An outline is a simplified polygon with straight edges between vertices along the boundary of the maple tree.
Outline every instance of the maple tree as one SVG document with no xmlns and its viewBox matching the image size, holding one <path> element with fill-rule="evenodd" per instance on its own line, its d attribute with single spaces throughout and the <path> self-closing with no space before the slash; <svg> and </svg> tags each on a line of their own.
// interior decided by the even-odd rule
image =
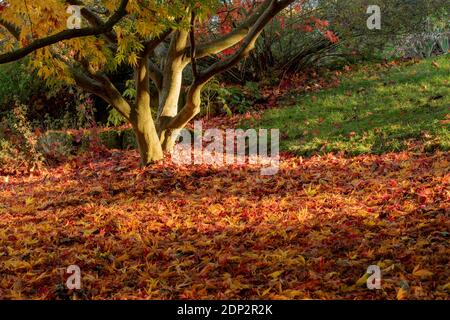
<svg viewBox="0 0 450 320">
<path fill-rule="evenodd" d="M 6 63 L 18 60 L 37 50 L 64 40 L 80 37 L 99 35 L 106 32 L 111 31 L 113 27 L 120 19 L 126 15 L 126 6 L 128 1 L 124 0 L 106 23 L 98 23 L 93 27 L 88 27 L 81 29 L 75 29 L 63 30 L 47 36 L 48 32 L 52 33 L 64 26 L 60 19 L 64 17 L 55 13 L 61 13 L 61 10 L 65 8 L 64 2 L 51 2 L 44 6 L 28 6 L 26 1 L 20 3 L 12 1 L 8 2 L 4 1 L 0 2 L 0 13 L 4 12 L 0 18 L 0 26 L 2 26 L 9 32 L 11 36 L 21 44 L 21 48 L 14 48 L 11 42 L 5 46 L 7 52 L 0 55 L 0 63 Z M 33 27 L 34 22 L 32 21 L 30 10 L 37 11 L 38 22 L 35 22 L 38 28 Z M 29 31 L 24 25 L 23 14 L 28 15 L 28 23 Z M 8 15 L 8 12 L 13 14 Z"/>
<path fill-rule="evenodd" d="M 163 158 L 165 152 L 171 152 L 178 134 L 200 111 L 202 89 L 211 78 L 235 65 L 249 54 L 263 29 L 275 16 L 294 3 L 296 0 L 232 1 L 202 0 L 180 1 L 82 1 L 76 0 L 60 1 L 52 0 L 42 4 L 13 1 L 3 2 L 0 24 L 10 33 L 0 58 L 0 63 L 20 58 L 34 51 L 32 64 L 46 80 L 56 79 L 65 83 L 74 84 L 102 98 L 120 113 L 132 126 L 136 135 L 141 156 L 141 162 L 145 165 Z M 134 84 L 136 95 L 134 102 L 126 98 L 116 87 L 107 75 L 108 71 L 115 70 L 120 64 L 129 64 L 134 70 Z M 87 26 L 73 30 L 65 30 L 67 18 L 67 5 L 83 6 L 81 12 Z M 199 68 L 198 61 L 204 57 L 221 54 L 220 59 L 207 67 Z M 152 92 L 151 83 L 156 89 L 159 103 L 153 116 L 150 104 Z M 218 28 L 213 25 L 219 23 L 224 13 L 241 20 L 223 24 Z M 183 71 L 190 65 L 192 75 L 189 80 L 183 77 Z M 295 10 L 304 1 L 297 1 L 297 6 L 291 6 L 289 10 Z"/>
<path fill-rule="evenodd" d="M 409 139 L 414 131 L 409 124 L 398 120 L 414 113 L 409 121 L 434 122 L 447 126 L 450 118 L 445 107 L 448 100 L 447 56 L 439 59 L 424 61 L 423 66 L 399 72 L 400 61 L 362 67 L 358 74 L 352 73 L 353 66 L 346 66 L 343 71 L 332 70 L 333 76 L 301 73 L 284 80 L 277 88 L 263 88 L 263 95 L 270 97 L 265 108 L 285 107 L 295 90 L 304 91 L 314 104 L 314 111 L 304 99 L 290 107 L 308 118 L 306 124 L 291 113 L 282 120 L 284 125 L 300 124 L 298 130 L 313 130 L 328 123 L 320 113 L 309 114 L 320 109 L 329 112 L 324 99 L 336 106 L 347 105 L 350 112 L 338 117 L 347 124 L 355 123 L 361 131 L 360 141 L 367 141 L 366 132 L 351 104 L 363 92 L 377 105 L 383 104 L 393 96 L 402 96 L 392 107 L 393 134 L 409 138 L 407 151 L 354 155 L 325 153 L 305 158 L 283 152 L 278 175 L 260 177 L 260 167 L 249 164 L 236 164 L 224 167 L 205 164 L 179 166 L 164 161 L 143 168 L 138 165 L 139 154 L 136 150 L 84 151 L 42 171 L 0 171 L 0 299 L 400 299 L 448 299 L 450 290 L 449 276 L 450 184 L 448 149 L 437 149 L 430 127 L 420 127 L 420 134 L 433 143 L 431 151 Z M 140 50 L 129 50 L 130 43 L 111 51 L 108 37 L 141 42 L 130 25 L 118 25 L 113 32 L 98 38 L 75 39 L 36 52 L 37 67 L 47 80 L 55 76 L 68 81 L 83 79 L 100 87 L 112 83 L 101 71 L 113 70 L 118 58 L 138 67 Z M 192 35 L 207 43 L 215 41 L 200 20 L 192 32 L 192 16 L 186 15 L 187 49 Z M 82 271 L 82 291 L 67 288 L 65 268 L 76 264 Z M 382 270 L 382 290 L 367 290 L 367 267 L 376 265 Z M 241 122 L 235 118 L 207 119 L 205 127 L 226 129 Z M 182 21 L 166 21 L 160 29 L 171 26 L 177 30 L 167 36 L 167 42 L 179 36 Z M 242 44 L 238 42 L 220 55 L 221 62 L 236 54 Z M 325 98 L 318 91 L 334 87 L 343 99 Z M 428 101 L 420 109 L 435 113 L 435 117 L 421 118 L 416 105 L 418 101 Z M 435 129 L 448 147 L 448 128 Z M 359 136 L 347 129 L 352 145 L 357 145 Z M 247 113 L 242 119 L 264 119 L 264 115 Z M 321 132 L 305 132 L 301 135 L 316 140 Z M 409 125 L 407 135 L 398 130 L 399 123 Z M 339 129 L 340 123 L 330 121 L 329 127 Z M 390 126 L 380 118 L 385 134 Z M 404 65 L 414 66 L 419 62 L 411 60 Z M 291 136 L 299 143 L 298 135 L 287 132 Z M 358 88 L 358 92 L 348 92 L 346 88 Z M 311 24 L 324 24 L 312 18 Z M 95 55 L 102 47 L 104 55 Z M 54 75 L 53 66 L 61 71 Z M 347 140 L 341 135 L 339 143 Z M 121 99 L 126 99 L 114 88 Z"/>
</svg>

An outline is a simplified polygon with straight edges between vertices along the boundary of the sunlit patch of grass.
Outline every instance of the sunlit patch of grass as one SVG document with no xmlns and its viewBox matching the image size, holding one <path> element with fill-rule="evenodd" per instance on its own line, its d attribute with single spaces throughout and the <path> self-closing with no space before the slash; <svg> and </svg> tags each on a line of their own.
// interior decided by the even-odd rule
<svg viewBox="0 0 450 320">
<path fill-rule="evenodd" d="M 411 63 L 401 64 L 388 68 L 377 65 L 361 66 L 358 71 L 344 75 L 340 87 L 312 94 L 301 95 L 294 106 L 272 109 L 265 112 L 260 120 L 253 120 L 242 125 L 264 128 L 279 128 L 281 135 L 281 148 L 302 155 L 343 151 L 350 155 L 366 153 L 380 153 L 403 150 L 419 146 L 427 151 L 450 149 L 450 134 L 448 120 L 450 101 L 450 62 L 448 55 L 425 60 L 415 64 Z"/>
</svg>

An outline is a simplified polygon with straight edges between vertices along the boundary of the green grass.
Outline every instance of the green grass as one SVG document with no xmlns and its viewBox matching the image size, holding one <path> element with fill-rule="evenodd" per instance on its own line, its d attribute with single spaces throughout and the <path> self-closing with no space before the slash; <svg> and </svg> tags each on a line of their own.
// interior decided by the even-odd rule
<svg viewBox="0 0 450 320">
<path fill-rule="evenodd" d="M 295 100 L 295 105 L 266 111 L 260 120 L 255 120 L 242 124 L 246 127 L 251 126 L 257 128 L 279 128 L 281 137 L 280 145 L 282 150 L 294 152 L 299 155 L 308 155 L 342 151 L 350 155 L 366 153 L 380 153 L 403 150 L 416 146 L 423 146 L 426 151 L 450 149 L 450 134 L 449 125 L 442 122 L 450 112 L 450 60 L 448 55 L 425 60 L 417 64 L 403 64 L 390 68 L 382 67 L 378 65 L 364 66 L 357 71 L 345 75 L 339 87 L 312 94 L 299 95 Z M 433 65 L 433 61 L 437 62 L 439 68 Z"/>
</svg>

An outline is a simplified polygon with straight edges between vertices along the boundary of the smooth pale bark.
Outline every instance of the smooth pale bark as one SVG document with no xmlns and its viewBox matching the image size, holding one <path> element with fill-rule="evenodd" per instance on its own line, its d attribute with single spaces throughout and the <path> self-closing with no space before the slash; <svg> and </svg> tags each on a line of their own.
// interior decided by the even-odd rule
<svg viewBox="0 0 450 320">
<path fill-rule="evenodd" d="M 207 82 L 217 74 L 222 72 L 237 64 L 241 60 L 247 56 L 254 47 L 257 39 L 264 27 L 284 6 L 273 0 L 266 1 L 267 7 L 263 6 L 260 15 L 258 15 L 256 20 L 246 35 L 242 40 L 243 44 L 233 55 L 222 61 L 217 62 L 196 76 L 189 89 L 186 102 L 182 109 L 178 112 L 171 112 L 160 119 L 159 128 L 160 138 L 164 152 L 169 152 L 173 149 L 176 137 L 180 130 L 186 126 L 200 111 L 201 101 L 201 93 L 202 89 Z M 179 96 L 179 89 L 176 85 L 172 94 Z M 180 37 L 174 38 L 172 42 L 171 49 L 174 43 L 180 43 Z M 186 45 L 187 33 L 182 39 L 184 47 Z M 192 63 L 195 58 L 192 54 L 189 60 Z M 177 62 L 178 55 L 170 61 Z M 168 82 L 175 79 L 172 77 L 168 77 Z M 171 58 L 171 52 L 169 52 L 169 58 Z M 195 44 L 191 42 L 191 46 Z"/>
<path fill-rule="evenodd" d="M 165 153 L 172 150 L 174 142 L 172 138 L 174 132 L 165 128 L 168 121 L 177 115 L 178 111 L 178 105 L 181 91 L 183 67 L 179 62 L 173 62 L 168 65 L 164 74 L 163 87 L 160 94 L 159 112 L 158 119 L 158 133 L 160 142 Z"/>
<path fill-rule="evenodd" d="M 135 74 L 137 91 L 136 104 L 133 109 L 132 107 L 130 118 L 137 140 L 141 157 L 141 161 L 143 165 L 147 165 L 156 161 L 162 160 L 164 156 L 155 125 L 152 117 L 150 105 L 151 100 L 150 93 L 149 63 L 147 54 L 140 58 Z"/>
<path fill-rule="evenodd" d="M 200 113 L 201 101 L 201 91 L 204 85 L 205 84 L 193 84 L 189 90 L 186 99 L 185 103 L 181 110 L 171 117 L 167 117 L 163 119 L 164 121 L 160 122 L 161 128 L 159 132 L 160 136 L 161 144 L 164 152 L 172 152 L 174 148 L 176 140 L 180 132 L 196 115 Z"/>
<path fill-rule="evenodd" d="M 134 131 L 136 136 L 141 158 L 142 165 L 147 165 L 163 159 L 163 152 L 151 114 L 151 111 L 145 106 L 141 106 L 132 111 L 132 123 Z"/>
<path fill-rule="evenodd" d="M 179 132 L 200 112 L 201 100 L 201 92 L 206 83 L 216 75 L 235 65 L 249 54 L 254 47 L 257 39 L 264 27 L 271 19 L 295 0 L 265 0 L 235 31 L 208 43 L 196 45 L 195 40 L 195 14 L 191 15 L 191 30 L 176 30 L 168 29 L 156 38 L 144 42 L 144 50 L 135 69 L 136 91 L 137 95 L 135 105 L 130 105 L 106 76 L 91 70 L 88 65 L 81 63 L 83 69 L 79 71 L 74 70 L 73 75 L 78 85 L 91 92 L 101 97 L 122 114 L 132 125 L 135 132 L 141 156 L 142 164 L 146 165 L 163 159 L 164 153 L 172 151 Z M 217 62 L 202 70 L 198 70 L 196 66 L 196 60 L 209 55 L 218 53 L 235 45 L 241 42 L 235 53 Z M 170 45 L 163 62 L 159 65 L 149 58 L 155 56 L 154 51 L 171 35 Z M 150 81 L 154 84 L 158 92 L 158 107 L 156 123 L 152 117 L 151 104 Z M 193 70 L 193 80 L 186 93 L 183 88 L 183 70 L 191 63 Z M 84 13 L 92 25 L 98 24 L 96 15 L 86 9 Z M 116 45 L 114 33 L 108 33 L 105 37 L 112 46 Z"/>
<path fill-rule="evenodd" d="M 171 119 L 177 115 L 183 79 L 183 71 L 188 62 L 184 60 L 184 55 L 189 33 L 187 31 L 181 30 L 173 34 L 166 60 L 164 65 L 162 87 L 160 91 L 160 98 L 158 112 L 158 134 L 161 145 L 164 152 L 171 152 L 181 128 L 167 128 L 167 124 Z"/>
</svg>

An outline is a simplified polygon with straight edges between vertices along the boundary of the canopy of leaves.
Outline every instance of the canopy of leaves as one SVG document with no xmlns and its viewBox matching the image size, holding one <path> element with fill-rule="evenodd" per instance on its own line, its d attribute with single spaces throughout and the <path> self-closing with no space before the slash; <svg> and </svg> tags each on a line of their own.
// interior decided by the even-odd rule
<svg viewBox="0 0 450 320">
<path fill-rule="evenodd" d="M 188 15 L 188 8 L 196 8 L 197 14 L 200 19 L 205 18 L 218 3 L 218 0 L 184 1 L 168 1 L 150 0 L 142 1 L 130 0 L 126 6 L 127 16 L 114 26 L 114 32 L 117 39 L 117 48 L 109 47 L 105 40 L 99 37 L 82 37 L 76 38 L 45 47 L 37 51 L 33 61 L 33 66 L 40 69 L 40 74 L 45 78 L 55 77 L 61 80 L 71 81 L 66 77 L 69 60 L 74 57 L 79 61 L 88 61 L 93 71 L 105 68 L 112 69 L 123 63 L 134 65 L 137 61 L 138 54 L 143 48 L 142 42 L 154 38 L 169 27 L 173 29 L 190 27 L 184 18 Z M 19 1 L 0 1 L 0 54 L 10 52 L 18 48 L 24 47 L 35 41 L 58 33 L 67 29 L 67 21 L 70 15 L 67 11 L 69 5 L 79 5 L 93 13 L 103 24 L 114 13 L 121 4 L 120 0 L 101 1 L 97 0 L 79 1 L 68 1 L 51 0 L 43 2 Z M 84 19 L 82 27 L 88 27 L 88 22 Z"/>
</svg>

